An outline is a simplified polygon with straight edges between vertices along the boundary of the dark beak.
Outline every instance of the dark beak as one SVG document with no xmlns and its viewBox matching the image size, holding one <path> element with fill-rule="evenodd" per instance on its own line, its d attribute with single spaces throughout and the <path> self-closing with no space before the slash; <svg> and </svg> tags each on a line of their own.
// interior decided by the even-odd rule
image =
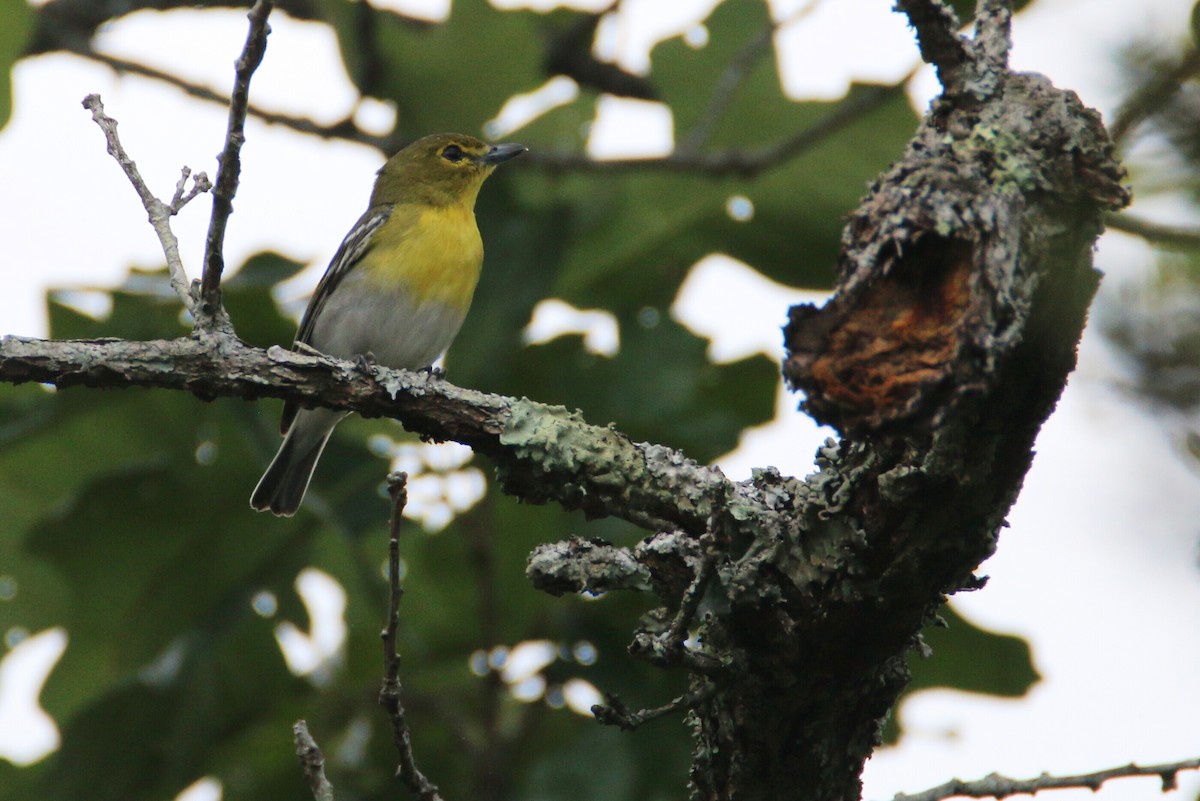
<svg viewBox="0 0 1200 801">
<path fill-rule="evenodd" d="M 528 151 L 528 148 L 520 144 L 511 143 L 492 145 L 483 156 L 481 160 L 484 164 L 493 166 L 507 161 L 519 155 Z"/>
</svg>

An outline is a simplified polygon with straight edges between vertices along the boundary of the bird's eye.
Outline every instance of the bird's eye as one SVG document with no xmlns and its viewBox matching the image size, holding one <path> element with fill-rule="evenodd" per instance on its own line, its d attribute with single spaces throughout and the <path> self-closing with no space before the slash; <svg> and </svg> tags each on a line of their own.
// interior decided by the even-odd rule
<svg viewBox="0 0 1200 801">
<path fill-rule="evenodd" d="M 459 146 L 451 144 L 444 148 L 441 154 L 444 159 L 451 162 L 458 162 L 464 157 L 464 153 Z"/>
</svg>

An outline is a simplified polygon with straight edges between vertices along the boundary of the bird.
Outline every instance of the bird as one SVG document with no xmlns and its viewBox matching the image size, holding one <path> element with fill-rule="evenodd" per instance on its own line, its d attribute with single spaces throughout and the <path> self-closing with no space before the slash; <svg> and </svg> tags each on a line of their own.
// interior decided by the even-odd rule
<svg viewBox="0 0 1200 801">
<path fill-rule="evenodd" d="M 343 239 L 313 294 L 300 323 L 293 349 L 318 351 L 337 358 L 354 359 L 390 368 L 427 369 L 453 342 L 469 309 L 482 266 L 483 248 L 473 209 L 482 184 L 498 165 L 528 151 L 525 146 L 513 143 L 490 145 L 472 136 L 452 133 L 423 136 L 397 152 L 379 170 L 367 209 Z M 291 401 L 284 406 L 280 429 L 285 439 L 251 495 L 252 508 L 290 517 L 299 509 L 319 459 L 333 429 L 349 412 L 321 408 L 303 409 Z"/>
</svg>

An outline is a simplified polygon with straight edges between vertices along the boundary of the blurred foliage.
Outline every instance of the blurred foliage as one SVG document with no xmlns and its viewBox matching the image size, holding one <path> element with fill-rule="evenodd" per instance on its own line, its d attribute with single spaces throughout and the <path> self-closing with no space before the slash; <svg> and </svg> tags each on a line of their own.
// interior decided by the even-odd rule
<svg viewBox="0 0 1200 801">
<path fill-rule="evenodd" d="M 0 0 L 0 60 L 0 73 L 4 74 L 0 82 L 0 130 L 6 125 L 12 113 L 12 83 L 11 72 L 14 65 L 25 49 L 27 39 L 33 27 L 34 11 L 25 0 Z"/>
<path fill-rule="evenodd" d="M 228 801 L 306 796 L 291 747 L 291 723 L 304 716 L 324 749 L 339 798 L 395 798 L 391 736 L 376 703 L 382 661 L 378 634 L 385 614 L 386 518 L 380 436 L 414 444 L 394 423 L 353 418 L 340 426 L 321 463 L 305 506 L 293 520 L 279 520 L 250 512 L 247 496 L 277 445 L 277 402 L 201 401 L 179 393 L 49 391 L 0 385 L 0 574 L 15 582 L 16 595 L 0 602 L 0 632 L 65 628 L 70 644 L 40 698 L 63 732 L 62 750 L 29 769 L 0 764 L 0 799 L 167 799 L 203 775 L 217 776 Z M 589 419 L 709 460 L 735 447 L 742 431 L 772 416 L 779 369 L 761 355 L 726 365 L 706 360 L 706 342 L 670 318 L 669 309 L 691 265 L 713 250 L 735 255 L 778 282 L 807 287 L 828 286 L 843 218 L 871 178 L 901 152 L 918 119 L 899 95 L 807 154 L 746 179 L 663 172 L 503 170 L 488 183 L 477 208 L 488 257 L 475 306 L 447 361 L 455 383 L 579 407 Z M 405 569 L 401 632 L 405 694 L 420 764 L 451 799 L 680 798 L 686 781 L 690 743 L 684 722 L 667 719 L 630 734 L 603 728 L 556 705 L 561 684 L 578 676 L 634 707 L 657 706 L 681 692 L 684 679 L 633 661 L 623 651 L 649 600 L 635 595 L 553 599 L 531 592 L 522 572 L 531 546 L 575 534 L 632 544 L 641 533 L 629 526 L 516 503 L 489 488 L 484 498 L 434 534 L 408 524 L 401 543 Z M 576 12 L 497 11 L 481 0 L 457 0 L 445 24 L 419 24 L 360 3 L 320 0 L 317 6 L 337 32 L 348 68 L 363 92 L 393 99 L 405 135 L 443 129 L 480 131 L 511 95 L 536 89 L 547 77 L 545 55 L 588 20 Z M 656 46 L 646 88 L 669 105 L 682 132 L 712 113 L 711 96 L 733 56 L 769 22 L 759 0 L 727 0 L 708 19 L 709 45 L 698 50 L 675 38 Z M 1025 644 L 957 622 L 930 635 L 936 656 L 915 666 L 918 687 L 950 686 L 1008 696 L 1022 694 L 1036 678 Z M 714 149 L 758 148 L 797 134 L 837 105 L 785 99 L 768 49 L 745 77 L 708 139 Z M 51 336 L 157 338 L 187 333 L 163 273 L 137 273 L 111 294 L 112 312 L 97 321 L 51 296 Z M 307 678 L 292 674 L 274 638 L 283 620 L 307 632 L 312 621 L 294 582 L 308 565 L 329 574 L 346 593 L 347 641 L 338 658 Z M 259 345 L 291 341 L 295 324 L 281 315 L 270 293 L 302 266 L 266 252 L 248 261 L 226 284 L 225 301 L 242 338 Z M 551 297 L 610 312 L 619 324 L 621 348 L 613 358 L 588 353 L 575 335 L 528 347 L 521 334 L 539 300 Z M 518 702 L 497 672 L 471 670 L 480 655 L 532 639 L 560 645 L 559 657 L 541 670 L 548 692 L 534 702 Z M 578 99 L 535 120 L 513 136 L 533 147 L 581 152 L 598 94 L 584 87 Z M 420 477 L 446 483 L 487 465 L 446 467 L 430 459 Z M 753 218 L 735 222 L 725 207 L 737 195 L 753 204 Z M 576 658 L 581 642 L 595 647 L 597 660 Z"/>
<path fill-rule="evenodd" d="M 1155 409 L 1155 417 L 1179 439 L 1180 451 L 1194 462 L 1200 462 L 1200 241 L 1189 249 L 1177 243 L 1159 248 L 1153 269 L 1142 279 L 1124 283 L 1118 296 L 1100 305 L 1097 316 L 1103 331 L 1126 358 L 1132 378 L 1127 387 Z M 1125 98 L 1117 118 L 1124 123 L 1122 147 L 1128 152 L 1127 161 L 1139 199 L 1157 196 L 1200 200 L 1200 57 L 1196 37 L 1200 6 L 1197 2 L 1192 11 L 1191 38 L 1184 38 L 1182 29 L 1173 41 L 1138 39 L 1128 44 L 1121 55 L 1122 73 L 1126 79 Z"/>
<path fill-rule="evenodd" d="M 1180 438 L 1182 449 L 1192 460 L 1200 461 L 1200 253 L 1161 253 L 1152 273 L 1142 282 L 1124 286 L 1118 301 L 1106 303 L 1101 309 L 1100 319 L 1105 333 L 1125 356 L 1134 380 L 1128 386 L 1157 410 L 1155 417 Z"/>
</svg>

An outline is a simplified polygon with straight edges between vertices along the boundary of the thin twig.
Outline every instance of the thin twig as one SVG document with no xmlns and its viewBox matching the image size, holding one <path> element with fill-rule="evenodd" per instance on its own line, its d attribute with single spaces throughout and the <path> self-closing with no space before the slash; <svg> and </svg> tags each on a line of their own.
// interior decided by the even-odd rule
<svg viewBox="0 0 1200 801">
<path fill-rule="evenodd" d="M 1039 777 L 1021 780 L 1009 778 L 995 773 L 977 781 L 962 781 L 956 779 L 917 794 L 897 794 L 892 801 L 936 801 L 957 796 L 963 796 L 979 798 L 992 797 L 999 799 L 1018 794 L 1035 794 L 1041 790 L 1075 788 L 1085 788 L 1096 791 L 1109 779 L 1142 776 L 1158 776 L 1161 780 L 1163 793 L 1177 788 L 1177 774 L 1182 771 L 1200 769 L 1200 758 L 1177 762 L 1148 766 L 1132 764 L 1093 773 L 1071 776 L 1053 776 L 1044 773 Z"/>
<path fill-rule="evenodd" d="M 686 693 L 659 707 L 644 709 L 631 712 L 615 694 L 606 694 L 606 704 L 594 704 L 590 709 L 599 723 L 606 725 L 615 725 L 623 730 L 632 731 L 645 723 L 680 711 L 693 709 L 713 696 L 716 690 L 716 685 L 708 682 L 701 690 Z"/>
<path fill-rule="evenodd" d="M 191 172 L 188 167 L 184 166 L 171 203 L 165 203 L 151 192 L 134 163 L 121 144 L 117 132 L 118 122 L 106 115 L 100 96 L 96 94 L 88 94 L 82 102 L 83 107 L 91 112 L 93 119 L 104 133 L 107 143 L 107 151 L 118 162 L 140 198 L 149 220 L 160 242 L 166 261 L 172 286 L 189 312 L 194 312 L 195 303 L 189 291 L 189 283 L 179 251 L 178 241 L 170 226 L 170 219 L 199 194 L 210 190 L 211 186 L 205 172 L 194 175 L 191 191 L 184 191 Z"/>
<path fill-rule="evenodd" d="M 683 665 L 689 672 L 712 677 L 722 676 L 729 671 L 730 665 L 704 651 L 691 649 L 686 646 L 688 628 L 694 619 L 721 553 L 717 543 L 724 543 L 727 535 L 724 528 L 728 490 L 718 486 L 714 491 L 712 511 L 706 523 L 706 530 L 699 540 L 701 551 L 700 562 L 691 581 L 681 596 L 676 614 L 667 631 L 656 636 L 646 631 L 638 631 L 628 649 L 630 653 L 660 667 Z"/>
<path fill-rule="evenodd" d="M 334 801 L 334 788 L 325 775 L 324 768 L 325 759 L 321 750 L 310 733 L 305 720 L 298 720 L 293 727 L 295 751 L 300 762 L 304 777 L 316 801 Z"/>
<path fill-rule="evenodd" d="M 257 0 L 248 14 L 250 24 L 244 48 L 236 63 L 234 87 L 231 94 L 226 137 L 222 152 L 218 157 L 218 172 L 213 195 L 213 208 L 206 240 L 204 267 L 201 282 L 200 298 L 204 314 L 197 316 L 197 323 L 212 327 L 220 310 L 220 282 L 224 266 L 223 253 L 225 229 L 233 209 L 232 202 L 237 190 L 240 173 L 240 151 L 245 138 L 244 127 L 248 108 L 249 86 L 251 78 L 263 58 L 270 29 L 267 20 L 273 6 L 272 0 Z"/>
<path fill-rule="evenodd" d="M 705 534 L 700 540 L 702 552 L 701 563 L 692 581 L 683 594 L 676 616 L 664 637 L 664 645 L 669 648 L 683 649 L 687 636 L 687 630 L 694 618 L 710 579 L 715 569 L 717 553 L 713 546 L 715 541 L 711 534 Z"/>
<path fill-rule="evenodd" d="M 192 175 L 191 169 L 185 165 L 181 169 L 181 177 L 177 182 L 175 191 L 170 205 L 171 215 L 175 214 L 199 195 L 211 190 L 211 184 L 205 172 L 198 173 L 193 179 L 191 189 L 187 189 L 188 180 Z"/>
<path fill-rule="evenodd" d="M 1200 249 L 1200 228 L 1167 225 L 1156 223 L 1134 215 L 1123 213 L 1110 212 L 1105 214 L 1104 221 L 1107 228 L 1138 236 L 1154 245 L 1178 249 Z"/>
<path fill-rule="evenodd" d="M 387 484 L 392 503 L 389 543 L 389 602 L 387 623 L 381 634 L 383 646 L 385 674 L 379 697 L 379 703 L 387 712 L 392 726 L 393 738 L 400 762 L 396 775 L 421 801 L 441 801 L 438 789 L 417 767 L 412 749 L 411 736 L 401 698 L 401 683 L 399 677 L 400 657 L 397 648 L 397 636 L 400 600 L 403 594 L 399 577 L 399 536 L 403 511 L 407 501 L 407 473 L 395 472 L 388 476 Z"/>
</svg>

